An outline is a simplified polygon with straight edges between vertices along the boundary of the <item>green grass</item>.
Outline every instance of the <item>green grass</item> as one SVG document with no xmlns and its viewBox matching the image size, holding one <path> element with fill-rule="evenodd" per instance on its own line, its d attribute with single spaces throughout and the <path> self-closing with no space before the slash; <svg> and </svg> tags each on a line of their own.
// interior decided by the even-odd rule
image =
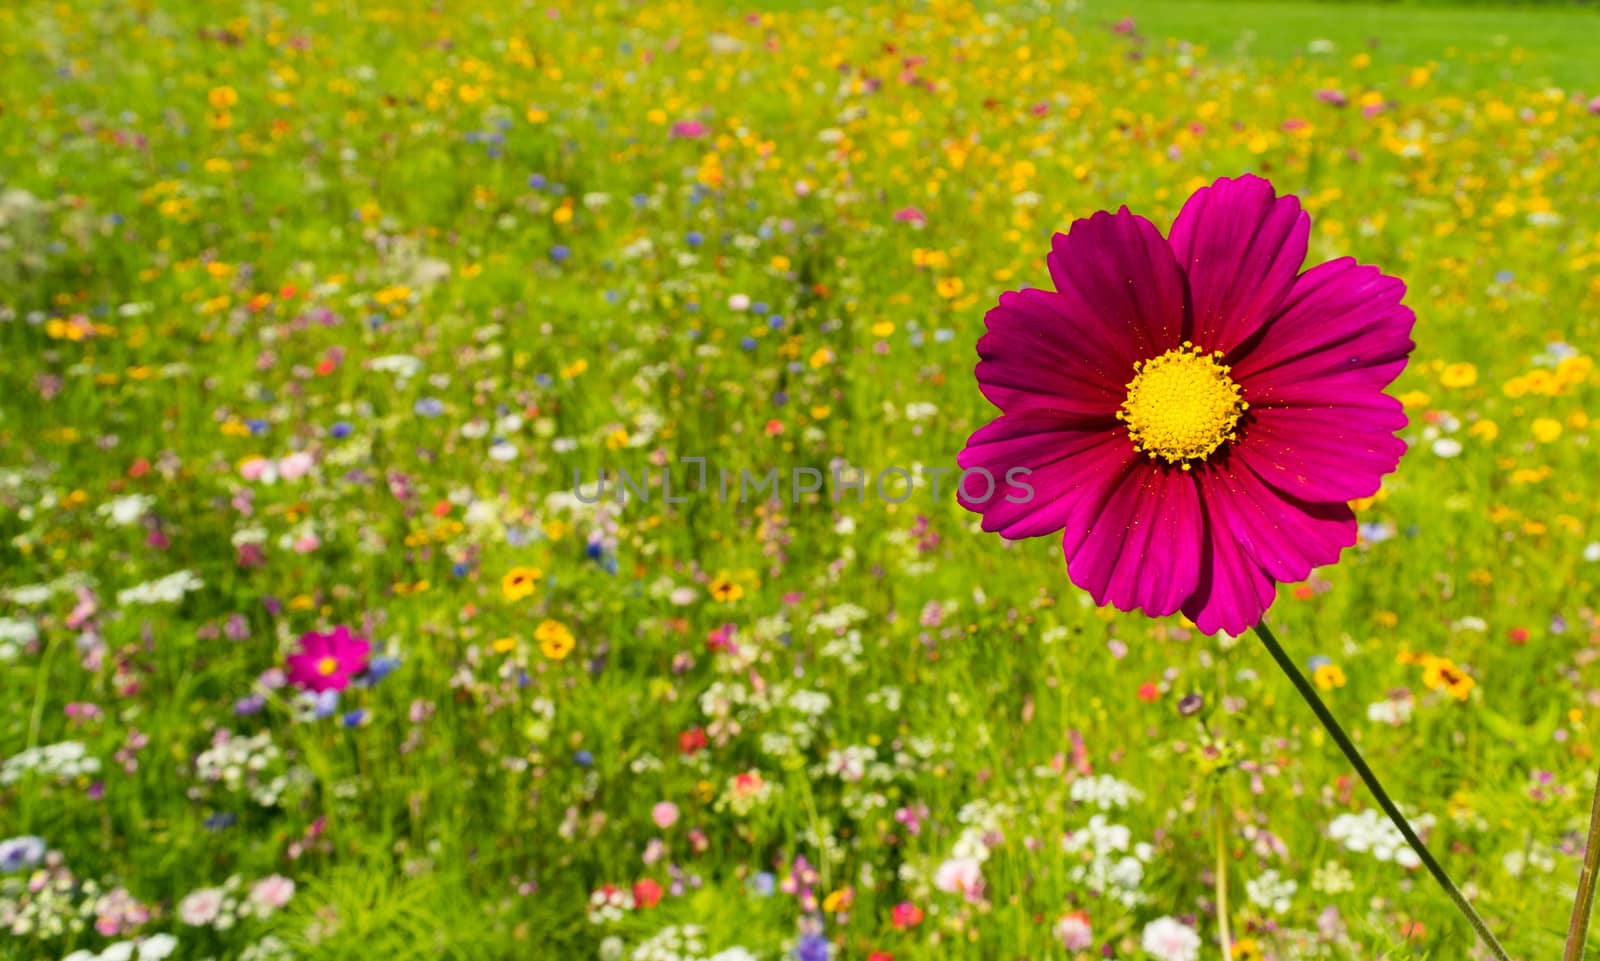
<svg viewBox="0 0 1600 961">
<path fill-rule="evenodd" d="M 1182 39 L 1247 63 L 1257 59 L 1337 75 L 1350 58 L 1365 52 L 1380 66 L 1440 64 L 1439 81 L 1455 89 L 1468 90 L 1497 82 L 1533 87 L 1546 83 L 1593 94 L 1600 93 L 1600 67 L 1593 55 L 1593 37 L 1600 33 L 1600 10 L 1567 5 L 1458 7 L 1452 5 L 1238 1 L 1196 3 L 1185 0 L 1084 0 L 1084 17 L 1094 21 L 1133 16 L 1141 32 L 1155 40 Z M 1318 55 L 1309 48 L 1317 40 L 1332 41 L 1334 52 Z"/>
</svg>

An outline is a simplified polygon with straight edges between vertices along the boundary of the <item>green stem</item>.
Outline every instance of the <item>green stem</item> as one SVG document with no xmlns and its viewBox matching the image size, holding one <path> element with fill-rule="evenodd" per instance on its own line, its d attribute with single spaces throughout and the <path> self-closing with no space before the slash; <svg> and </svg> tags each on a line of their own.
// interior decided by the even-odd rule
<svg viewBox="0 0 1600 961">
<path fill-rule="evenodd" d="M 1225 837 L 1225 829 L 1222 818 L 1222 810 L 1220 806 L 1215 811 L 1216 882 L 1217 915 L 1224 961 L 1233 961 L 1231 936 L 1228 917 L 1227 878 L 1227 863 Z"/>
<path fill-rule="evenodd" d="M 1590 824 L 1576 898 L 1573 909 L 1562 961 L 1584 961 L 1587 936 L 1596 889 L 1597 878 L 1600 874 L 1600 781 L 1597 781 L 1596 790 L 1592 804 Z"/>
<path fill-rule="evenodd" d="M 1255 631 L 1280 668 L 1288 677 L 1329 735 L 1354 768 L 1381 808 L 1398 830 L 1429 872 L 1446 893 L 1497 961 L 1510 961 L 1509 957 L 1482 919 L 1426 847 L 1396 806 L 1358 750 L 1307 679 L 1264 622 L 1255 626 Z"/>
</svg>

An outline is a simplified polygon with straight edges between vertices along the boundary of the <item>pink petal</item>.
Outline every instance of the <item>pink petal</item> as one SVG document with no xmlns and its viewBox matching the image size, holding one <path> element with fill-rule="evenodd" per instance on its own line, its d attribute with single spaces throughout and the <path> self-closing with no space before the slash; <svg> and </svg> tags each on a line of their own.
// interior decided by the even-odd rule
<svg viewBox="0 0 1600 961">
<path fill-rule="evenodd" d="M 357 673 L 365 667 L 369 657 L 371 646 L 368 641 L 361 639 L 354 639 L 341 650 L 339 657 L 342 666 L 347 668 L 353 673 Z"/>
<path fill-rule="evenodd" d="M 1394 470 L 1407 445 L 1392 433 L 1405 426 L 1406 419 L 1397 400 L 1377 392 L 1340 406 L 1252 408 L 1239 440 L 1230 447 L 1233 456 L 1276 489 L 1307 501 L 1346 501 L 1375 494 L 1384 476 Z"/>
<path fill-rule="evenodd" d="M 287 675 L 291 683 L 316 691 L 323 690 L 325 679 L 317 669 L 317 664 L 321 657 L 297 653 L 286 659 Z"/>
<path fill-rule="evenodd" d="M 1067 234 L 1055 234 L 1047 261 L 1054 284 L 1069 304 L 1069 313 L 1081 328 L 1123 348 L 1122 358 L 1128 362 L 1119 385 L 1132 376 L 1131 361 L 1148 359 L 1178 345 L 1182 341 L 1184 282 L 1171 248 L 1152 223 L 1123 207 L 1116 213 L 1100 212 L 1072 224 Z"/>
<path fill-rule="evenodd" d="M 1273 316 L 1294 283 L 1307 251 L 1309 219 L 1294 196 L 1277 197 L 1270 182 L 1249 174 L 1237 179 L 1223 179 L 1192 194 L 1175 220 L 1170 235 L 1171 246 L 1187 280 L 1191 312 L 1189 338 L 1204 349 L 1230 353 Z"/>
<path fill-rule="evenodd" d="M 1201 477 L 1202 493 L 1222 529 L 1235 538 L 1245 551 L 1271 578 L 1282 583 L 1303 581 L 1314 567 L 1334 563 L 1342 550 L 1356 542 L 1356 526 L 1354 514 L 1345 502 L 1309 503 L 1276 491 L 1245 465 L 1232 463 L 1230 458 L 1207 465 Z"/>
<path fill-rule="evenodd" d="M 1337 403 L 1354 392 L 1383 390 L 1403 368 L 1414 345 L 1409 334 L 1416 318 L 1410 309 L 1401 305 L 1406 285 L 1373 267 L 1360 265 L 1350 257 L 1321 264 L 1300 275 L 1276 316 L 1249 342 L 1237 349 L 1232 371 L 1253 407 Z"/>
<path fill-rule="evenodd" d="M 1136 454 L 1121 425 L 1110 417 L 1094 420 L 1077 419 L 1046 411 L 1024 411 L 999 417 L 974 433 L 957 459 L 963 470 L 985 469 L 995 481 L 994 492 L 982 504 L 974 500 L 983 494 L 984 482 L 980 475 L 973 478 L 960 501 L 965 507 L 983 515 L 982 528 L 1011 539 L 1039 536 L 1062 529 L 1075 505 L 1086 498 L 1097 496 Z M 1031 496 L 1007 481 L 1008 472 L 1020 467 L 1032 472 L 1018 477 L 1032 490 Z"/>
<path fill-rule="evenodd" d="M 1097 604 L 1112 604 L 1122 611 L 1143 610 L 1149 617 L 1171 615 L 1196 588 L 1199 576 L 1202 517 L 1196 479 L 1190 472 L 1159 466 L 1140 456 L 1132 470 L 1111 490 L 1102 507 L 1089 521 L 1090 526 L 1077 537 L 1070 527 L 1063 539 L 1071 581 L 1089 592 Z"/>
<path fill-rule="evenodd" d="M 1007 414 L 1030 410 L 1062 412 L 1080 416 L 1112 416 L 1126 397 L 1125 385 L 1133 374 L 1132 363 L 1111 349 L 1115 344 L 1090 331 L 1069 314 L 1069 299 L 1053 292 L 1031 289 L 1003 294 L 997 307 L 990 310 L 985 318 L 988 331 L 978 342 L 980 361 L 975 372 L 984 396 Z"/>
<path fill-rule="evenodd" d="M 1213 634 L 1220 630 L 1235 635 L 1241 634 L 1257 623 L 1275 598 L 1274 583 L 1249 555 L 1210 502 L 1202 500 L 1205 516 L 1200 572 L 1196 590 L 1182 605 L 1182 613 L 1192 620 L 1203 634 Z"/>
</svg>

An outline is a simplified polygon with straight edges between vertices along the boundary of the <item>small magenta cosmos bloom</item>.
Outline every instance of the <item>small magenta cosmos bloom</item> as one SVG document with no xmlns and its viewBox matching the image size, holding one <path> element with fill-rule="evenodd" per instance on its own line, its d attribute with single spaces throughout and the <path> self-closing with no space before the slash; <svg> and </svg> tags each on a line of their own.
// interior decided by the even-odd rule
<svg viewBox="0 0 1600 961">
<path fill-rule="evenodd" d="M 1348 501 L 1372 495 L 1406 448 L 1394 433 L 1407 424 L 1400 403 L 1382 392 L 1407 363 L 1414 319 L 1401 281 L 1346 257 L 1302 271 L 1311 223 L 1294 196 L 1277 196 L 1268 180 L 1246 175 L 1201 188 L 1185 203 L 1166 239 L 1149 221 L 1124 209 L 1080 220 L 1054 238 L 1047 265 L 1056 289 L 1007 292 L 987 315 L 976 372 L 981 391 L 1002 413 L 972 435 L 958 459 L 962 469 L 1000 477 L 1024 467 L 1032 496 L 973 500 L 963 484 L 964 506 L 983 515 L 983 528 L 1012 540 L 1062 532 L 1069 577 L 1098 603 L 1159 617 L 1181 611 L 1204 632 L 1241 633 L 1257 623 L 1275 596 L 1275 582 L 1297 582 L 1356 542 L 1357 527 Z"/>
<path fill-rule="evenodd" d="M 319 693 L 344 690 L 354 676 L 366 669 L 371 647 L 366 639 L 356 636 L 346 626 L 340 626 L 327 634 L 311 632 L 301 636 L 298 651 L 286 659 L 288 680 L 299 688 Z"/>
</svg>

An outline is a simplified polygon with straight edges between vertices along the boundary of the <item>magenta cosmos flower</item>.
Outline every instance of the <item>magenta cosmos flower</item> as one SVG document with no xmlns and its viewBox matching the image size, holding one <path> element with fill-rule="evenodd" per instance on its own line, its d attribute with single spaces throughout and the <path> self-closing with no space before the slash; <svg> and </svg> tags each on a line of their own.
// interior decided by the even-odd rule
<svg viewBox="0 0 1600 961">
<path fill-rule="evenodd" d="M 339 626 L 330 633 L 324 634 L 310 632 L 301 637 L 298 651 L 287 658 L 287 674 L 290 682 L 304 689 L 320 693 L 328 690 L 343 691 L 354 676 L 366 669 L 370 653 L 370 644 L 366 639 L 356 636 L 345 626 Z"/>
<path fill-rule="evenodd" d="M 1400 404 L 1382 391 L 1406 365 L 1414 316 L 1402 303 L 1404 283 L 1346 257 L 1303 271 L 1310 221 L 1293 196 L 1278 197 L 1267 180 L 1247 175 L 1201 188 L 1186 202 L 1167 237 L 1127 208 L 1078 221 L 1054 238 L 1047 265 L 1056 289 L 1007 292 L 987 315 L 976 371 L 981 390 L 1002 414 L 972 435 L 958 462 L 995 478 L 1024 467 L 1032 494 L 962 501 L 983 516 L 983 528 L 1012 540 L 1062 531 L 1069 577 L 1099 604 L 1160 617 L 1180 610 L 1204 632 L 1240 633 L 1258 622 L 1275 596 L 1274 583 L 1299 581 L 1356 541 L 1356 523 L 1348 501 L 1374 494 L 1406 447 L 1393 433 L 1407 424 Z"/>
</svg>

